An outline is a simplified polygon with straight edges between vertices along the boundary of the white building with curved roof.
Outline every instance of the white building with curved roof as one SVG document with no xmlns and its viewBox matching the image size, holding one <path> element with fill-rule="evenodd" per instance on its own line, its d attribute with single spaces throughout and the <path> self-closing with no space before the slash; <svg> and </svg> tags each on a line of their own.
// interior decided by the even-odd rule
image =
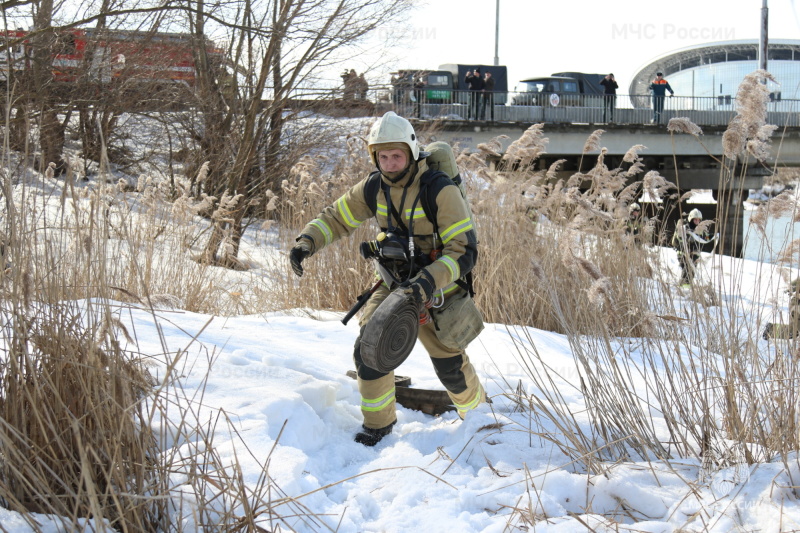
<svg viewBox="0 0 800 533">
<path fill-rule="evenodd" d="M 663 73 L 676 95 L 714 99 L 716 106 L 723 109 L 734 104 L 738 87 L 744 77 L 759 68 L 758 53 L 758 40 L 736 40 L 707 43 L 684 48 L 664 54 L 642 67 L 632 79 L 629 89 L 629 95 L 646 96 L 650 94 L 649 85 L 658 71 Z M 800 40 L 776 40 L 768 42 L 767 69 L 779 83 L 768 82 L 772 101 L 777 104 L 773 111 L 800 111 L 792 100 L 800 100 Z M 634 99 L 644 106 L 648 105 L 646 98 Z"/>
</svg>

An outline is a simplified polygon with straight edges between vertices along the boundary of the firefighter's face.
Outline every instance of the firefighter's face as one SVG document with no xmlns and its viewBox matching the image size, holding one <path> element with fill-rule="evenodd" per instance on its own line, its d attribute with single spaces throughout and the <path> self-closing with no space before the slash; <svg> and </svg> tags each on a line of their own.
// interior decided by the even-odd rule
<svg viewBox="0 0 800 533">
<path fill-rule="evenodd" d="M 380 169 L 386 172 L 398 172 L 404 170 L 406 167 L 408 162 L 408 158 L 405 151 L 401 149 L 392 149 L 390 150 L 385 150 L 378 152 L 378 161 Z"/>
</svg>

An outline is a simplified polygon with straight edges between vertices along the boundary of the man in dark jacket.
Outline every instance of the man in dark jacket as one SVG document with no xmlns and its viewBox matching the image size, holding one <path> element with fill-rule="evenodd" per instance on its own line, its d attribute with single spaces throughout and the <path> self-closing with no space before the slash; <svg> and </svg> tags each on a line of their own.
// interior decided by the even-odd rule
<svg viewBox="0 0 800 533">
<path fill-rule="evenodd" d="M 485 86 L 485 84 L 481 76 L 480 69 L 476 67 L 472 72 L 468 72 L 465 77 L 465 81 L 469 88 L 469 100 L 468 119 L 479 119 L 480 96 Z"/>
<path fill-rule="evenodd" d="M 607 75 L 599 82 L 604 88 L 604 99 L 603 122 L 607 122 L 607 112 L 608 114 L 608 121 L 613 122 L 614 118 L 614 113 L 616 101 L 616 89 L 619 87 L 612 72 L 611 74 Z"/>
<path fill-rule="evenodd" d="M 652 92 L 653 96 L 654 115 L 653 122 L 660 125 L 661 119 L 661 115 L 663 111 L 666 91 L 670 91 L 670 97 L 674 96 L 674 92 L 666 79 L 663 78 L 663 72 L 657 72 L 656 77 L 651 83 L 649 88 Z"/>
<path fill-rule="evenodd" d="M 481 120 L 486 120 L 486 110 L 488 105 L 490 112 L 490 120 L 494 122 L 494 105 L 493 100 L 495 84 L 495 80 L 492 76 L 491 72 L 486 71 L 484 79 L 484 84 L 481 115 Z"/>
<path fill-rule="evenodd" d="M 374 445 L 391 432 L 396 421 L 394 372 L 383 372 L 367 367 L 361 354 L 361 335 L 380 304 L 394 291 L 400 289 L 426 302 L 436 299 L 440 306 L 431 309 L 434 319 L 429 322 L 420 321 L 418 338 L 429 354 L 436 372 L 461 417 L 485 401 L 485 394 L 474 368 L 464 350 L 477 333 L 455 340 L 450 336 L 453 332 L 442 323 L 445 311 L 458 320 L 479 321 L 482 329 L 482 319 L 462 281 L 476 263 L 478 242 L 469 207 L 459 187 L 449 180 L 427 183 L 425 188 L 434 187 L 437 210 L 435 227 L 419 203 L 422 180 L 428 170 L 426 159 L 430 154 L 419 149 L 414 129 L 408 121 L 389 111 L 372 127 L 368 137 L 368 152 L 378 171 L 357 184 L 305 226 L 290 253 L 291 267 L 299 277 L 303 274 L 302 262 L 335 240 L 349 235 L 373 216 L 385 234 L 396 234 L 407 240 L 412 234 L 414 247 L 406 246 L 406 255 L 429 259 L 423 268 L 415 268 L 416 261 L 409 265 L 404 281 L 386 280 L 369 299 L 360 318 L 361 333 L 355 344 L 354 355 L 364 426 L 355 438 L 356 442 L 369 446 Z M 381 186 L 370 188 L 369 183 L 377 177 Z"/>
</svg>

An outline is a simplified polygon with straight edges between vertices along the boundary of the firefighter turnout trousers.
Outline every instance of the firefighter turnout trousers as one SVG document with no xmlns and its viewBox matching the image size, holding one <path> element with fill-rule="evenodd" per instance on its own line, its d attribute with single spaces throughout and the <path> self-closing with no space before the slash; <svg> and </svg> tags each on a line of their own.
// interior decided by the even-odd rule
<svg viewBox="0 0 800 533">
<path fill-rule="evenodd" d="M 442 344 L 437 337 L 434 322 L 430 322 L 420 326 L 418 338 L 428 353 L 438 377 L 456 408 L 461 419 L 469 411 L 485 401 L 485 395 L 474 368 L 465 352 L 461 350 L 454 350 Z M 396 421 L 395 390 L 395 372 L 383 373 L 366 366 L 361 358 L 360 349 L 361 335 L 355 342 L 354 356 L 364 422 L 366 428 L 382 428 Z M 384 283 L 373 295 L 365 306 L 360 322 L 361 332 L 380 304 L 391 292 Z"/>
</svg>

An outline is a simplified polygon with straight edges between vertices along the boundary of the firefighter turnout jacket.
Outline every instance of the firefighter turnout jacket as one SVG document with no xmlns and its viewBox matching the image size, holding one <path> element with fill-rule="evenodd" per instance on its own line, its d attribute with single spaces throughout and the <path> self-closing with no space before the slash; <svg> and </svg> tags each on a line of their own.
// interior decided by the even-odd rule
<svg viewBox="0 0 800 533">
<path fill-rule="evenodd" d="M 368 177 L 355 185 L 332 205 L 327 207 L 304 228 L 300 237 L 312 241 L 311 251 L 312 255 L 332 242 L 351 233 L 374 215 L 381 229 L 400 226 L 412 230 L 416 249 L 428 256 L 434 249 L 442 249 L 439 257 L 424 269 L 434 281 L 434 290 L 443 289 L 446 294 L 452 292 L 456 287 L 455 282 L 465 276 L 474 266 L 477 256 L 477 237 L 469 208 L 456 184 L 443 187 L 436 196 L 437 213 L 436 217 L 439 235 L 435 235 L 433 223 L 427 218 L 420 200 L 421 177 L 429 169 L 424 159 L 417 162 L 418 171 L 394 184 L 381 176 L 382 185 L 377 191 L 377 198 L 369 200 L 364 196 Z M 370 204 L 377 206 L 375 212 L 370 208 Z M 396 220 L 395 213 L 400 215 L 400 223 Z M 390 205 L 385 191 L 389 191 Z"/>
</svg>

